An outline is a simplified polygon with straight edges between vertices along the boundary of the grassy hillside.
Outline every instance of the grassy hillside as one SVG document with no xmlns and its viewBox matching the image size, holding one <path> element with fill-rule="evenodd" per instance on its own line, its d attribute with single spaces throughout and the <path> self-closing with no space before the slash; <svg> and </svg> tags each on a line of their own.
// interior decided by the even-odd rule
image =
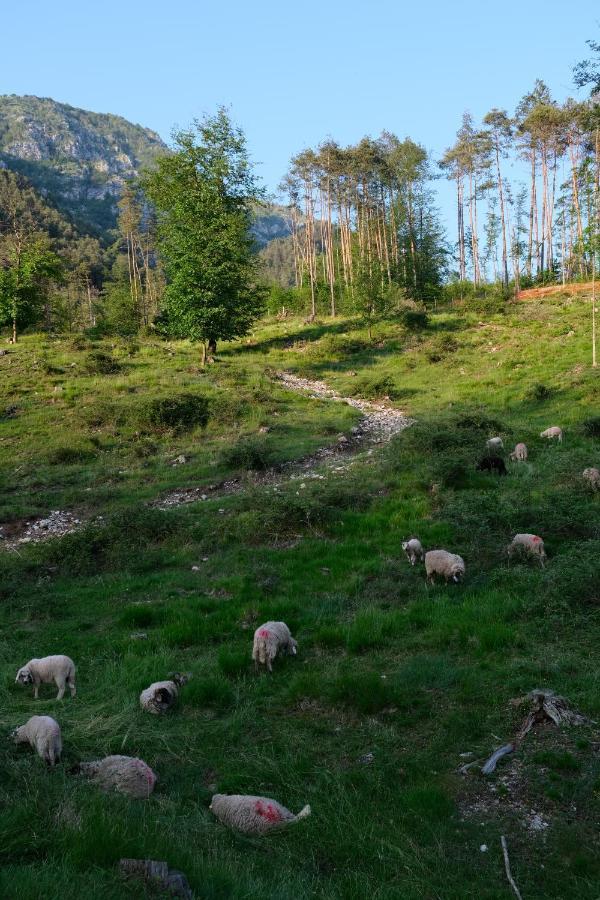
<svg viewBox="0 0 600 900">
<path fill-rule="evenodd" d="M 526 711 L 509 702 L 537 687 L 554 689 L 590 719 L 599 719 L 600 496 L 588 492 L 579 475 L 586 466 L 600 466 L 600 419 L 597 375 L 589 367 L 589 298 L 520 303 L 493 317 L 441 310 L 418 332 L 391 320 L 375 327 L 372 342 L 354 319 L 302 326 L 299 321 L 265 322 L 248 340 L 226 346 L 215 366 L 199 370 L 197 349 L 185 344 L 95 342 L 29 337 L 0 359 L 0 520 L 7 538 L 24 532 L 25 521 L 58 509 L 91 524 L 64 537 L 0 553 L 0 619 L 2 630 L 1 728 L 5 733 L 34 713 L 55 715 L 63 728 L 64 762 L 52 773 L 30 751 L 0 744 L 1 896 L 148 897 L 140 883 L 121 881 L 116 865 L 123 856 L 163 859 L 186 873 L 199 898 L 508 898 L 499 838 L 506 834 L 514 875 L 525 898 L 596 898 L 600 872 L 598 731 L 593 723 L 568 730 L 536 725 L 517 753 L 502 760 L 493 776 L 456 772 L 466 760 L 482 758 L 514 736 Z M 349 450 L 343 463 L 272 468 L 338 442 L 361 418 L 355 408 L 289 391 L 272 376 L 282 369 L 327 382 L 345 396 L 384 398 L 417 420 L 387 446 Z M 314 815 L 296 827 L 267 839 L 244 838 L 224 830 L 207 810 L 214 791 L 270 795 L 295 811 L 310 802 Z M 105 795 L 67 772 L 73 763 L 110 753 L 138 754 L 159 773 L 159 785 L 147 803 Z M 78 697 L 57 702 L 47 687 L 37 703 L 13 678 L 29 657 L 68 652 L 78 665 Z M 422 567 L 410 568 L 399 544 L 411 534 L 463 555 L 468 569 L 463 585 L 427 587 Z M 299 643 L 299 656 L 277 661 L 272 676 L 253 674 L 250 656 L 253 629 L 266 619 L 285 619 Z M 141 713 L 136 699 L 143 687 L 175 670 L 193 672 L 176 711 L 160 719 Z M 502 479 L 474 472 L 486 438 L 498 432 L 508 447 L 524 439 L 531 456 Z M 550 558 L 544 570 L 526 561 L 507 562 L 504 547 L 517 530 L 542 534 Z M 209 499 L 162 511 L 153 501 L 186 487 L 201 487 Z M 538 432 L 555 423 L 566 430 L 563 445 L 545 444 Z"/>
</svg>

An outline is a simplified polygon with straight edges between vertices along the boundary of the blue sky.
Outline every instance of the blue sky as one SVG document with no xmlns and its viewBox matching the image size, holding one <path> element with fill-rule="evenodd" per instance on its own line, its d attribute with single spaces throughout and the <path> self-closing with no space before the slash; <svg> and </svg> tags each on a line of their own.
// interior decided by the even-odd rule
<svg viewBox="0 0 600 900">
<path fill-rule="evenodd" d="M 112 112 L 156 130 L 167 140 L 174 125 L 188 125 L 192 119 L 225 103 L 247 134 L 249 149 L 269 190 L 275 189 L 291 155 L 330 136 L 347 145 L 365 134 L 377 135 L 384 128 L 422 143 L 438 158 L 452 140 L 465 109 L 478 119 L 494 105 L 512 111 L 519 98 L 542 76 L 559 100 L 572 93 L 572 65 L 586 55 L 586 38 L 600 39 L 600 8 L 597 0 L 582 0 L 572 5 L 554 0 L 508 0 L 495 4 L 476 2 L 374 0 L 370 3 L 307 0 L 293 4 L 268 0 L 222 2 L 111 0 L 91 4 L 81 0 L 22 0 L 20 4 L 3 1 L 1 21 L 0 93 L 35 94 L 101 112 Z M 449 187 L 440 182 L 440 206 L 452 236 L 455 216 Z"/>
</svg>

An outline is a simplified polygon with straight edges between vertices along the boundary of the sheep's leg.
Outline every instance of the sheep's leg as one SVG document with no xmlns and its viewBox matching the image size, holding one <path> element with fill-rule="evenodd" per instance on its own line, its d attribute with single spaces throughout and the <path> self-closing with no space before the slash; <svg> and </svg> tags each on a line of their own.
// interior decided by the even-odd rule
<svg viewBox="0 0 600 900">
<path fill-rule="evenodd" d="M 69 686 L 71 697 L 75 697 L 76 695 L 76 686 L 72 676 L 70 676 L 67 680 L 67 682 Z"/>
<path fill-rule="evenodd" d="M 39 686 L 38 684 L 34 684 L 34 699 L 36 699 L 37 701 L 39 694 Z"/>
<path fill-rule="evenodd" d="M 269 673 L 272 673 L 272 661 L 270 657 L 268 657 L 267 660 L 267 666 Z"/>
<path fill-rule="evenodd" d="M 55 682 L 58 688 L 58 693 L 56 699 L 58 700 L 62 700 L 65 692 L 65 681 L 63 680 L 56 679 Z"/>
</svg>

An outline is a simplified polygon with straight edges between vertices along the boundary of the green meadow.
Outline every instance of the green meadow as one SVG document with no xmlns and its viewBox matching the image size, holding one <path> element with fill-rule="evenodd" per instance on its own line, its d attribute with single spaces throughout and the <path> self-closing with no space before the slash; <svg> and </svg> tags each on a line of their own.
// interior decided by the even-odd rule
<svg viewBox="0 0 600 900">
<path fill-rule="evenodd" d="M 63 537 L 0 551 L 0 854 L 0 896 L 17 900 L 162 896 L 117 872 L 120 857 L 155 858 L 185 872 L 197 898 L 420 898 L 506 900 L 510 895 L 499 839 L 506 835 L 513 874 L 524 898 L 597 898 L 600 875 L 600 738 L 594 721 L 600 719 L 600 498 L 581 479 L 583 468 L 600 465 L 600 392 L 591 362 L 589 297 L 558 297 L 541 302 L 510 304 L 494 313 L 446 308 L 430 313 L 428 322 L 385 319 L 368 332 L 359 319 L 263 321 L 247 339 L 221 346 L 215 364 L 201 368 L 198 348 L 186 342 L 29 335 L 0 358 L 0 523 L 10 535 L 53 510 L 73 512 L 85 526 Z M 310 468 L 324 478 L 294 478 L 291 464 L 335 443 L 361 419 L 357 409 L 287 390 L 274 376 L 281 370 L 324 381 L 344 396 L 380 400 L 405 411 L 416 423 L 386 444 L 351 451 L 341 470 L 318 461 Z M 310 802 L 311 818 L 270 838 L 247 838 L 225 830 L 207 809 L 213 792 L 265 794 L 296 812 Z M 509 702 L 536 688 L 552 688 L 593 722 L 566 730 L 540 724 L 490 777 L 457 769 L 513 738 L 527 710 Z M 75 763 L 113 753 L 142 757 L 160 776 L 156 791 L 145 803 L 102 793 L 68 771 Z M 77 663 L 78 697 L 56 702 L 54 687 L 43 687 L 38 701 L 14 682 L 17 669 L 30 658 L 65 652 Z M 462 585 L 426 585 L 423 566 L 410 567 L 400 544 L 411 535 L 464 556 L 467 574 Z M 35 713 L 53 715 L 63 728 L 64 760 L 51 772 L 31 750 L 13 746 L 8 733 Z M 252 670 L 253 629 L 268 619 L 285 619 L 299 643 L 298 656 L 276 660 L 272 676 Z M 192 672 L 176 709 L 160 719 L 141 712 L 139 691 L 173 671 Z M 542 535 L 549 558 L 545 569 L 526 559 L 507 560 L 506 545 L 517 531 Z M 475 471 L 488 436 L 503 436 L 509 472 L 505 478 Z M 209 499 L 161 511 L 153 502 L 179 488 L 207 486 Z M 544 442 L 539 433 L 554 423 L 565 429 L 563 444 Z M 507 454 L 521 440 L 530 449 L 527 463 L 509 463 Z M 234 478 L 237 489 L 228 493 L 217 486 Z"/>
</svg>

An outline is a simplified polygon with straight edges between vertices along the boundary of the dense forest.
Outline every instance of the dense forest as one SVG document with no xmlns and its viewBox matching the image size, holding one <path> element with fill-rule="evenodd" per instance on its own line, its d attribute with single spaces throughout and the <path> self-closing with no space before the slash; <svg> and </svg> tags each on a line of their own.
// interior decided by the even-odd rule
<svg viewBox="0 0 600 900">
<path fill-rule="evenodd" d="M 600 45 L 590 40 L 591 58 L 574 67 L 574 84 L 589 96 L 557 102 L 541 79 L 521 99 L 513 113 L 493 108 L 479 124 L 466 111 L 454 142 L 438 161 L 418 142 L 386 131 L 345 148 L 331 139 L 293 155 L 280 187 L 279 206 L 267 203 L 263 193 L 248 198 L 245 214 L 258 258 L 254 277 L 266 286 L 266 306 L 271 312 L 292 311 L 311 316 L 357 311 L 369 319 L 405 304 L 431 305 L 443 298 L 499 298 L 533 285 L 594 278 L 600 183 Z M 172 151 L 153 133 L 113 116 L 101 116 L 37 98 L 0 97 L 0 324 L 12 328 L 13 338 L 25 327 L 131 333 L 160 323 L 167 278 L 158 240 L 160 214 L 143 189 L 144 176 Z M 456 189 L 456 242 L 450 241 L 437 208 L 435 185 L 441 177 L 452 181 Z"/>
</svg>

